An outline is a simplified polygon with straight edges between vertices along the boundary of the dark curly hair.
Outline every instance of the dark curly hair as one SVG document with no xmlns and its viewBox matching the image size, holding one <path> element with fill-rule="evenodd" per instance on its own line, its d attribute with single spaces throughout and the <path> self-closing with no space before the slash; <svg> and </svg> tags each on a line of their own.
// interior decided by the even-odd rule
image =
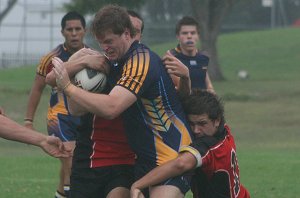
<svg viewBox="0 0 300 198">
<path fill-rule="evenodd" d="M 184 110 L 187 115 L 189 114 L 198 115 L 207 114 L 209 118 L 213 121 L 217 120 L 218 119 L 224 120 L 224 108 L 223 103 L 220 98 L 210 92 L 198 89 L 193 89 L 191 95 L 184 98 L 183 97 L 182 103 Z"/>
</svg>

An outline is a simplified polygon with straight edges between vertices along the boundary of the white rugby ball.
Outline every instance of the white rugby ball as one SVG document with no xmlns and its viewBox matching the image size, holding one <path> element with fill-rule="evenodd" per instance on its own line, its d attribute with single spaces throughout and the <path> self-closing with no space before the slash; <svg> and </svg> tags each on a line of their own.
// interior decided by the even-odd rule
<svg viewBox="0 0 300 198">
<path fill-rule="evenodd" d="M 245 70 L 239 70 L 237 74 L 238 78 L 242 80 L 248 79 L 249 77 L 249 75 L 247 71 Z"/>
<path fill-rule="evenodd" d="M 75 85 L 85 90 L 92 92 L 99 92 L 103 91 L 106 85 L 107 79 L 106 75 L 103 73 L 92 69 L 86 68 L 77 73 L 74 78 Z"/>
</svg>

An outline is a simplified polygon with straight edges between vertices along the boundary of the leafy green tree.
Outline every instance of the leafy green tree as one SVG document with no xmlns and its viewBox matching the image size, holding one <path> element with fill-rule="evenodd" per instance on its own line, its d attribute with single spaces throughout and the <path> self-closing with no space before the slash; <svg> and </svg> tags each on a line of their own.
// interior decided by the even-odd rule
<svg viewBox="0 0 300 198">
<path fill-rule="evenodd" d="M 165 22 L 164 21 L 173 23 L 184 15 L 191 15 L 192 12 L 197 21 L 200 23 L 201 29 L 200 35 L 201 39 L 201 48 L 210 54 L 210 62 L 209 71 L 210 77 L 214 80 L 225 80 L 219 65 L 217 49 L 217 40 L 221 27 L 222 21 L 230 8 L 231 8 L 235 0 L 163 0 L 165 1 L 157 0 L 150 0 L 146 1 L 138 0 L 129 0 L 125 1 L 119 0 L 73 0 L 68 4 L 65 5 L 68 10 L 77 10 L 84 14 L 88 14 L 95 13 L 102 5 L 114 3 L 132 9 L 139 8 L 144 5 L 148 13 L 147 20 L 154 22 L 152 23 Z M 190 12 L 186 13 L 188 9 Z"/>
</svg>

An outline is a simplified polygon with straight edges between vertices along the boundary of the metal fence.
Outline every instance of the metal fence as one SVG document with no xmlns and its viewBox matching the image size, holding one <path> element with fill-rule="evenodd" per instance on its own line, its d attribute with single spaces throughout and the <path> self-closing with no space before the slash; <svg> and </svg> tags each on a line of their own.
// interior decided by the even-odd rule
<svg viewBox="0 0 300 198">
<path fill-rule="evenodd" d="M 39 62 L 42 56 L 42 54 L 31 53 L 27 54 L 19 53 L 1 53 L 0 56 L 0 69 L 7 68 L 11 68 L 25 66 L 37 65 Z"/>
</svg>

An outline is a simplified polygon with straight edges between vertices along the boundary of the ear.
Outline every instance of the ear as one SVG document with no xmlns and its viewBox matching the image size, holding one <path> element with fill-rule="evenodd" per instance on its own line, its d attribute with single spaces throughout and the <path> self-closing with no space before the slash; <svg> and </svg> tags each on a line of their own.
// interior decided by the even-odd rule
<svg viewBox="0 0 300 198">
<path fill-rule="evenodd" d="M 130 39 L 131 37 L 131 35 L 129 29 L 126 28 L 124 32 L 124 35 L 126 39 Z"/>
<path fill-rule="evenodd" d="M 214 123 L 215 127 L 218 128 L 220 126 L 221 120 L 220 118 L 219 118 L 215 120 Z"/>
</svg>

